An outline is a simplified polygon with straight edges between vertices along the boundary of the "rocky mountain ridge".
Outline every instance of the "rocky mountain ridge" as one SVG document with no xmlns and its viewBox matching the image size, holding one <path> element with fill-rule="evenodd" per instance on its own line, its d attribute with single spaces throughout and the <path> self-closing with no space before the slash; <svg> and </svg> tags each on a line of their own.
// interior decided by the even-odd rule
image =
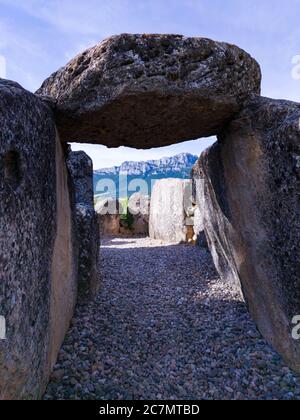
<svg viewBox="0 0 300 420">
<path fill-rule="evenodd" d="M 157 175 L 161 174 L 178 173 L 186 172 L 186 170 L 190 171 L 190 168 L 195 164 L 198 159 L 198 157 L 189 153 L 182 153 L 175 156 L 169 157 L 165 157 L 161 159 L 157 160 L 141 161 L 140 162 L 128 161 L 124 162 L 121 166 L 116 166 L 109 168 L 105 168 L 94 171 L 95 175 L 101 176 L 108 175 L 118 175 L 123 174 L 139 176 Z"/>
<path fill-rule="evenodd" d="M 197 156 L 187 153 L 182 153 L 176 156 L 161 158 L 163 159 L 137 162 L 125 162 L 120 166 L 101 169 L 94 171 L 94 192 L 96 196 L 105 197 L 113 196 L 116 195 L 121 198 L 130 197 L 135 191 L 128 191 L 127 188 L 133 180 L 141 179 L 146 181 L 148 188 L 146 195 L 150 195 L 155 182 L 160 179 L 171 178 L 188 179 L 190 178 L 192 169 L 198 158 Z M 116 189 L 112 191 L 104 191 L 103 188 L 106 180 L 113 181 Z"/>
</svg>

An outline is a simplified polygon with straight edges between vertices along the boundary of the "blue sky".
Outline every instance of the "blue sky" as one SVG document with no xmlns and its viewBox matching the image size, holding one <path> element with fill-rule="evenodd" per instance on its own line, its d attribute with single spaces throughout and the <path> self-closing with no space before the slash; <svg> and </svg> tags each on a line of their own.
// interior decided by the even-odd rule
<svg viewBox="0 0 300 420">
<path fill-rule="evenodd" d="M 300 101 L 300 67 L 296 67 L 300 60 L 300 0 L 252 0 L 248 2 L 242 0 L 55 0 L 0 0 L 0 75 L 6 69 L 6 78 L 17 81 L 29 90 L 34 91 L 40 86 L 43 80 L 82 50 L 95 44 L 110 35 L 124 32 L 139 33 L 175 33 L 190 36 L 203 36 L 236 44 L 252 54 L 260 62 L 263 73 L 263 95 L 276 98 L 283 98 Z M 148 151 L 138 151 L 124 148 L 109 150 L 101 146 L 83 146 L 92 157 L 96 168 L 120 163 L 125 160 L 136 160 L 157 158 L 186 151 L 198 154 L 210 143 L 207 139 Z"/>
</svg>

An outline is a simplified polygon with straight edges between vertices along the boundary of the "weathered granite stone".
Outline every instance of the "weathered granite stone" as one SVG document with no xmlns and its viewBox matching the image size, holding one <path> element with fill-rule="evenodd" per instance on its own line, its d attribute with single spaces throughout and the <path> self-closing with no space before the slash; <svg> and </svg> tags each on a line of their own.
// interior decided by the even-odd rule
<svg viewBox="0 0 300 420">
<path fill-rule="evenodd" d="M 300 342 L 292 338 L 292 318 L 300 314 L 300 202 L 299 198 L 300 182 L 300 104 L 263 98 L 257 98 L 232 122 L 219 138 L 219 144 L 214 146 L 201 157 L 205 174 L 205 192 L 208 205 L 206 217 L 206 228 L 213 254 L 215 258 L 226 261 L 223 266 L 217 262 L 217 266 L 221 274 L 227 274 L 236 279 L 236 284 L 241 283 L 241 287 L 250 311 L 261 332 L 294 369 L 300 372 Z"/>
<path fill-rule="evenodd" d="M 85 152 L 71 152 L 68 154 L 67 163 L 71 177 L 75 194 L 76 233 L 79 252 L 78 259 L 78 292 L 80 298 L 92 297 L 96 296 L 100 288 L 99 261 L 99 255 L 100 241 L 98 219 L 94 207 L 93 180 L 93 162 Z"/>
<path fill-rule="evenodd" d="M 135 193 L 130 197 L 128 205 L 128 210 L 132 216 L 132 220 L 131 229 L 133 235 L 140 235 L 149 236 L 149 224 L 150 208 L 150 204 L 151 200 L 149 196 L 143 195 L 140 193 Z"/>
<path fill-rule="evenodd" d="M 98 221 L 100 233 L 101 236 L 114 236 L 120 234 L 120 226 L 121 218 L 120 216 L 122 212 L 121 207 L 119 200 L 112 198 L 105 199 L 101 199 L 97 201 L 95 208 L 96 212 L 98 216 Z"/>
<path fill-rule="evenodd" d="M 204 174 L 204 197 L 203 220 L 207 242 L 216 268 L 222 279 L 230 283 L 235 290 L 242 296 L 241 285 L 239 276 L 237 272 L 236 265 L 234 260 L 231 240 L 234 236 L 234 231 L 230 222 L 226 216 L 227 210 L 225 198 L 226 196 L 224 181 L 224 173 L 222 163 L 218 156 L 219 146 L 216 144 L 201 155 L 200 162 Z"/>
<path fill-rule="evenodd" d="M 186 223 L 186 210 L 190 205 L 192 188 L 192 184 L 190 180 L 172 179 L 163 179 L 156 182 L 153 188 L 151 199 L 150 211 L 149 232 L 151 238 L 158 239 L 168 242 L 178 243 L 187 241 L 187 237 L 188 229 Z"/>
<path fill-rule="evenodd" d="M 67 155 L 67 166 L 70 173 L 73 184 L 75 196 L 75 202 L 84 204 L 88 206 L 94 207 L 93 175 L 93 163 L 90 157 L 83 151 L 73 152 L 69 149 Z"/>
<path fill-rule="evenodd" d="M 48 365 L 50 372 L 56 362 L 58 353 L 64 340 L 65 335 L 69 328 L 71 319 L 72 319 L 77 299 L 78 277 L 78 249 L 75 232 L 74 219 L 73 191 L 70 186 L 70 181 L 67 169 L 65 154 L 62 149 L 60 139 L 56 135 L 56 153 L 55 157 L 56 167 L 56 234 L 52 256 L 51 273 L 50 316 L 50 324 Z M 37 178 L 36 183 L 41 182 Z M 32 264 L 29 260 L 27 264 Z M 47 159 L 51 158 L 48 154 Z"/>
<path fill-rule="evenodd" d="M 178 35 L 136 35 L 125 34 L 109 38 L 78 56 L 44 82 L 37 93 L 50 99 L 54 105 L 59 132 L 63 141 L 75 141 L 104 144 L 110 147 L 129 146 L 140 148 L 147 148 L 167 145 L 186 140 L 217 134 L 230 119 L 240 110 L 243 103 L 254 93 L 260 93 L 261 72 L 258 64 L 249 54 L 235 46 L 202 38 L 188 38 Z"/>
<path fill-rule="evenodd" d="M 6 318 L 6 340 L 0 340 L 0 399 L 39 398 L 43 392 L 51 370 L 74 308 L 76 275 L 73 263 L 73 251 L 69 230 L 71 223 L 70 217 L 69 192 L 67 187 L 66 170 L 51 111 L 39 98 L 26 91 L 16 83 L 0 79 L 0 230 L 0 315 Z M 62 292 L 64 296 L 64 306 L 60 307 Z"/>
<path fill-rule="evenodd" d="M 203 248 L 207 248 L 208 247 L 206 238 L 205 234 L 204 219 L 205 206 L 204 183 L 204 176 L 202 168 L 200 158 L 194 166 L 191 173 L 192 183 L 192 197 L 193 203 L 196 207 L 194 213 L 194 227 L 195 241 L 197 245 Z"/>
</svg>

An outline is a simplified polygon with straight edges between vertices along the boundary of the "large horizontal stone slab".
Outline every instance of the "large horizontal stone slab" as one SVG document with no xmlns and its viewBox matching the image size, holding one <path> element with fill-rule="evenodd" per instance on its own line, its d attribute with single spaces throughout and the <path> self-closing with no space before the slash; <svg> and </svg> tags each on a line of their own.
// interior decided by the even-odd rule
<svg viewBox="0 0 300 420">
<path fill-rule="evenodd" d="M 221 275 L 232 280 L 235 285 L 240 285 L 250 311 L 260 331 L 293 368 L 300 373 L 300 342 L 297 338 L 300 329 L 293 323 L 300 314 L 300 202 L 299 198 L 300 184 L 300 104 L 263 98 L 257 98 L 232 122 L 219 138 L 219 143 L 203 154 L 201 159 L 205 177 L 206 210 L 205 219 L 206 231 L 216 264 Z"/>
<path fill-rule="evenodd" d="M 110 37 L 98 45 L 82 53 L 44 82 L 37 93 L 50 99 L 55 109 L 58 129 L 62 140 L 103 144 L 112 147 L 124 145 L 139 148 L 147 148 L 172 144 L 178 142 L 217 134 L 222 128 L 240 109 L 242 104 L 252 95 L 260 93 L 261 72 L 258 64 L 250 55 L 236 46 L 203 38 L 188 38 L 178 35 L 124 35 Z"/>
</svg>

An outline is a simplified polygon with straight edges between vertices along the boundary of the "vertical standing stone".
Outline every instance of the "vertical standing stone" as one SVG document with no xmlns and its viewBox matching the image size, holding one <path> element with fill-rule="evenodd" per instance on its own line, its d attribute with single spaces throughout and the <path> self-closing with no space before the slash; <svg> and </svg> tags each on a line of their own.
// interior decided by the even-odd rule
<svg viewBox="0 0 300 420">
<path fill-rule="evenodd" d="M 196 244 L 201 247 L 207 248 L 207 242 L 205 234 L 204 216 L 205 208 L 204 182 L 204 176 L 203 171 L 201 167 L 201 163 L 200 158 L 194 166 L 191 173 L 192 183 L 192 195 L 193 203 L 196 207 L 194 213 L 194 232 L 196 239 Z"/>
<path fill-rule="evenodd" d="M 150 207 L 150 214 L 149 229 L 150 237 L 154 239 L 160 239 L 167 242 L 179 243 L 187 241 L 187 236 L 188 230 L 186 222 L 186 210 L 190 205 L 192 185 L 191 180 L 173 179 L 163 179 L 156 182 L 153 188 Z"/>
<path fill-rule="evenodd" d="M 69 229 L 71 213 L 65 163 L 61 156 L 61 147 L 57 136 L 52 112 L 39 98 L 23 89 L 16 83 L 0 79 L 0 253 L 0 316 L 5 319 L 6 340 L 0 340 L 0 399 L 30 399 L 40 397 L 44 390 L 53 364 L 55 360 L 73 312 L 76 296 L 76 274 L 73 263 L 73 252 Z M 59 318 L 59 322 L 55 322 L 55 317 Z"/>
<path fill-rule="evenodd" d="M 98 260 L 100 245 L 99 230 L 98 219 L 94 209 L 93 180 L 93 164 L 91 159 L 83 152 L 70 152 L 68 156 L 67 162 L 73 185 L 75 196 L 76 228 L 79 253 L 78 260 L 78 285 L 80 297 L 95 296 L 99 290 L 100 284 L 100 280 L 98 268 Z"/>
<path fill-rule="evenodd" d="M 219 143 L 202 155 L 202 162 L 205 174 L 206 214 L 206 229 L 211 249 L 221 275 L 229 275 L 240 285 L 251 314 L 261 332 L 293 368 L 300 372 L 300 341 L 293 338 L 293 318 L 300 314 L 300 169 L 300 104 L 263 98 L 256 98 L 229 125 L 219 137 Z M 226 261 L 223 265 L 217 261 Z"/>
<path fill-rule="evenodd" d="M 76 241 L 72 200 L 72 195 L 65 157 L 58 134 L 56 140 L 56 209 L 57 213 L 56 220 L 56 235 L 52 257 L 52 278 L 50 302 L 51 304 L 50 308 L 51 312 L 50 321 L 51 322 L 50 331 L 49 369 L 51 370 L 56 361 L 57 355 L 64 340 L 65 335 L 68 330 L 74 311 L 77 299 L 78 285 L 78 247 Z"/>
</svg>

